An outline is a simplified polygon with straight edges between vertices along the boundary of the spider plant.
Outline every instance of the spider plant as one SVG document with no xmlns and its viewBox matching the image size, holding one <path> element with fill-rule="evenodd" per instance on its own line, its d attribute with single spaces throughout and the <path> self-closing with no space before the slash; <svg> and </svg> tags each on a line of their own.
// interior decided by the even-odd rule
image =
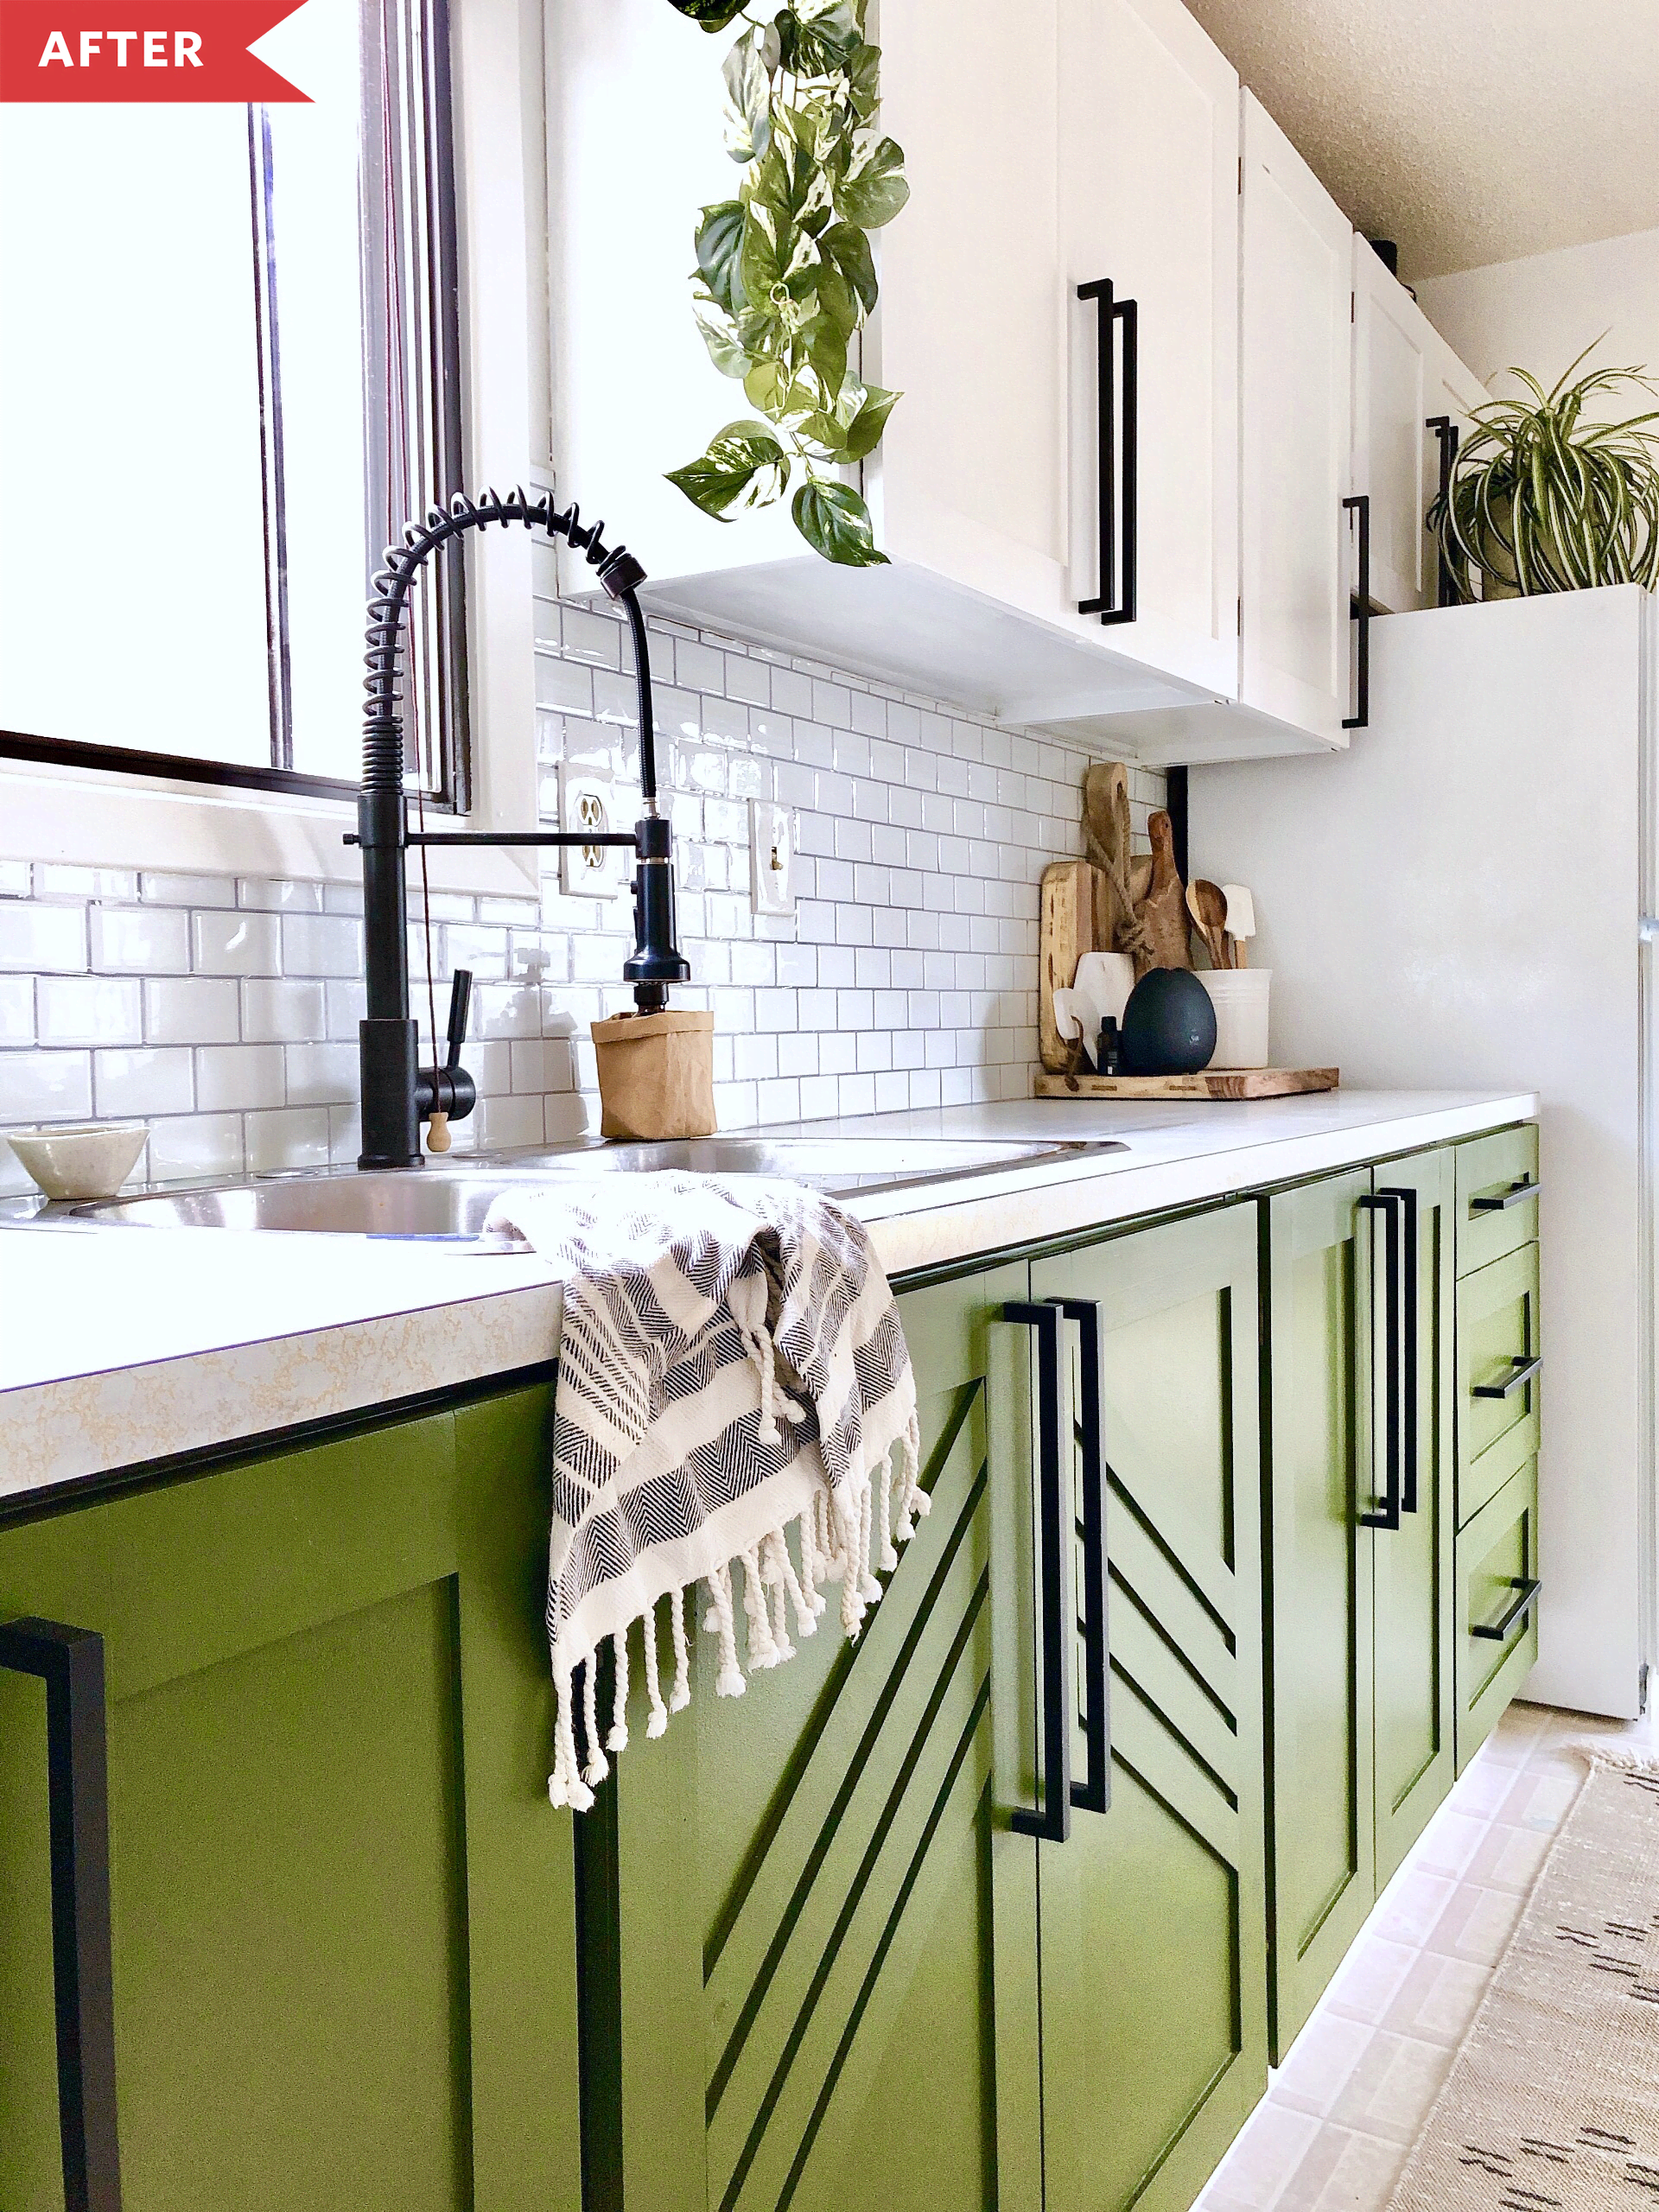
<svg viewBox="0 0 1659 2212">
<path fill-rule="evenodd" d="M 1656 386 L 1637 369 L 1605 366 L 1579 374 L 1593 345 L 1578 357 L 1548 392 L 1530 373 L 1511 368 L 1524 393 L 1497 399 L 1473 410 L 1474 427 L 1462 442 L 1447 496 L 1436 497 L 1428 517 L 1461 599 L 1491 598 L 1562 591 L 1633 582 L 1651 588 L 1659 583 L 1659 448 L 1649 426 L 1659 421 L 1659 410 L 1611 423 L 1583 420 L 1591 397 L 1628 385 L 1652 393 Z"/>
</svg>

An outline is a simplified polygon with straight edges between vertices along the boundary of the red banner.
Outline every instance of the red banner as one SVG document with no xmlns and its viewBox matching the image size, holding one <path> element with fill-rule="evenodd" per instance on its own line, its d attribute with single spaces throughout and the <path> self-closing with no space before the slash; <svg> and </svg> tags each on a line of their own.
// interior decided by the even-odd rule
<svg viewBox="0 0 1659 2212">
<path fill-rule="evenodd" d="M 121 0 L 101 10 L 95 0 L 0 0 L 0 102 L 273 104 L 308 100 L 309 97 L 247 51 L 250 46 L 302 5 L 304 0 L 141 0 L 130 14 Z"/>
</svg>

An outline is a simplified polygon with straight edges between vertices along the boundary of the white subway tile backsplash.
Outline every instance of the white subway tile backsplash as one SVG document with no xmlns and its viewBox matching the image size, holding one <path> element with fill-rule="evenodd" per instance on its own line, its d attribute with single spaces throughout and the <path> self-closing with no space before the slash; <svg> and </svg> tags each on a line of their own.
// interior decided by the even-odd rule
<svg viewBox="0 0 1659 2212">
<path fill-rule="evenodd" d="M 200 974 L 274 976 L 280 972 L 280 942 L 278 917 L 268 913 L 197 911 L 191 917 L 192 967 Z"/>
<path fill-rule="evenodd" d="M 191 1053 L 187 1048 L 144 1048 L 135 1050 L 99 1050 L 93 1054 L 93 1077 L 96 1109 L 99 1117 L 123 1118 L 190 1113 L 194 1105 Z"/>
<path fill-rule="evenodd" d="M 1048 860 L 1081 853 L 1080 783 L 1087 756 L 1053 739 L 987 723 L 806 660 L 655 622 L 659 750 L 679 865 L 679 932 L 696 977 L 683 1001 L 715 1007 L 717 1102 L 723 1125 L 1024 1096 L 1035 1052 L 1038 878 Z M 0 861 L 0 1120 L 132 1112 L 155 1120 L 147 1171 L 154 1176 L 213 1175 L 356 1159 L 357 1027 L 364 1010 L 359 887 L 295 880 L 86 869 Z M 455 1133 L 459 1147 L 569 1141 L 597 1122 L 589 1021 L 628 1004 L 620 968 L 632 945 L 629 901 L 565 899 L 548 853 L 540 900 L 434 893 L 429 906 L 439 1022 L 454 967 L 478 976 L 467 1056 L 482 1103 Z M 537 549 L 537 740 L 544 812 L 556 817 L 560 762 L 600 766 L 620 782 L 638 778 L 633 686 L 620 623 L 609 611 L 556 602 L 552 560 Z M 750 915 L 747 801 L 773 797 L 795 816 L 797 912 L 789 919 Z M 425 929 L 413 874 L 410 953 L 423 1058 L 429 1054 Z M 1160 772 L 1131 770 L 1131 813 L 1138 833 L 1164 795 Z M 0 1189 L 17 1183 L 0 1153 Z"/>
<path fill-rule="evenodd" d="M 86 976 L 83 977 L 41 977 L 36 988 L 36 1034 L 42 1046 L 138 1045 L 143 1036 L 141 987 L 137 980 Z"/>
<path fill-rule="evenodd" d="M 286 1103 L 283 1047 L 275 1045 L 208 1046 L 198 1050 L 195 1056 L 195 1080 L 198 1107 L 204 1111 L 227 1111 L 279 1107 Z"/>
<path fill-rule="evenodd" d="M 183 910 L 94 905 L 89 910 L 92 967 L 102 973 L 114 971 L 151 975 L 186 973 L 190 966 L 188 917 Z"/>
<path fill-rule="evenodd" d="M 27 903 L 0 906 L 0 969 L 32 974 L 85 972 L 88 966 L 87 909 L 83 906 L 54 906 Z"/>
<path fill-rule="evenodd" d="M 84 1051 L 41 1051 L 0 1052 L 0 1123 L 22 1124 L 41 1121 L 85 1119 L 92 1112 L 91 1055 Z"/>
<path fill-rule="evenodd" d="M 281 918 L 283 972 L 289 976 L 339 977 L 359 976 L 363 972 L 362 923 L 349 917 L 284 912 Z"/>
<path fill-rule="evenodd" d="M 237 982 L 228 977 L 169 977 L 143 982 L 143 1041 L 154 1045 L 235 1044 L 240 1033 Z"/>
</svg>

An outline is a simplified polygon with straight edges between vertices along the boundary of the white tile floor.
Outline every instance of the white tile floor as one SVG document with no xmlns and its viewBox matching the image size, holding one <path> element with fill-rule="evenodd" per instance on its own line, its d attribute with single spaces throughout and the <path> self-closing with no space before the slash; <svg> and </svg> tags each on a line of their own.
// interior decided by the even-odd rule
<svg viewBox="0 0 1659 2212">
<path fill-rule="evenodd" d="M 1585 1770 L 1565 1747 L 1593 1734 L 1659 1745 L 1654 1714 L 1628 1725 L 1518 1704 L 1506 1713 L 1380 1900 L 1363 1933 L 1269 2086 L 1268 2093 L 1200 2199 L 1194 2212 L 1381 2212 L 1503 1950 L 1554 1834 L 1573 1799 Z"/>
</svg>

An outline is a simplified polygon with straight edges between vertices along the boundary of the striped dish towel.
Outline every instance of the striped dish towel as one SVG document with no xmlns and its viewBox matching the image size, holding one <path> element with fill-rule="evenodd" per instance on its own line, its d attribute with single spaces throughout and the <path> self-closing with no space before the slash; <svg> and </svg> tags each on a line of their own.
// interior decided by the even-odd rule
<svg viewBox="0 0 1659 2212">
<path fill-rule="evenodd" d="M 841 1629 L 851 1637 L 881 1592 L 872 1567 L 891 1568 L 924 1512 L 914 1382 L 893 1297 L 861 1223 L 834 1205 L 792 1184 L 757 1178 L 654 1173 L 609 1175 L 498 1198 L 485 1226 L 532 1246 L 564 1279 L 556 1401 L 548 1621 L 557 1703 L 550 1800 L 584 1810 L 609 1770 L 606 1754 L 626 1749 L 629 1630 L 639 1623 L 652 1737 L 690 1700 L 685 1600 L 702 1582 L 709 1598 L 704 1625 L 718 1640 L 717 1694 L 742 1695 L 746 1675 L 794 1656 L 791 1634 L 810 1636 L 827 1605 L 819 1586 L 839 1582 Z M 601 1740 L 595 1659 L 607 1637 L 613 1643 L 614 1692 L 608 1730 Z M 666 1702 L 658 1681 L 658 1605 L 665 1598 L 675 1667 Z M 581 1696 L 584 1756 L 578 1758 L 574 1716 Z M 740 1601 L 746 1621 L 741 1660 L 735 1618 Z"/>
</svg>

